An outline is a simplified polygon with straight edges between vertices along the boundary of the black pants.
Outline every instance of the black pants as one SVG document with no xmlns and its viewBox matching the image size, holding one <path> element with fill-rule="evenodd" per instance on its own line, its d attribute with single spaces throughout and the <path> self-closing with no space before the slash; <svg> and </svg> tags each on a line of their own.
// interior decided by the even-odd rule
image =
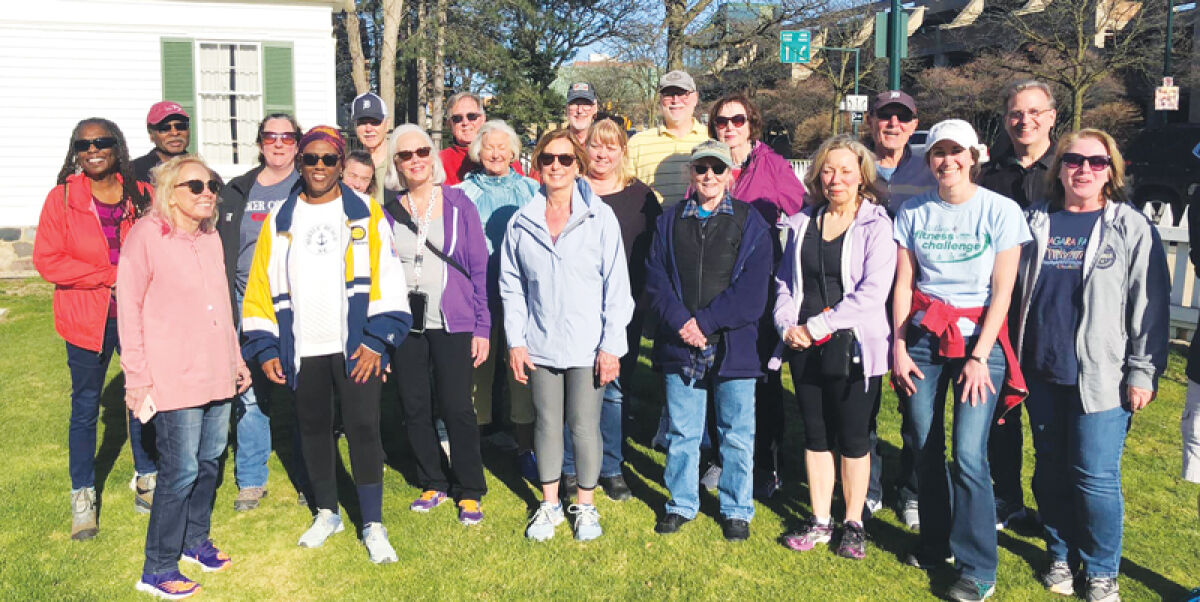
<svg viewBox="0 0 1200 602">
<path fill-rule="evenodd" d="M 764 379 L 758 381 L 755 388 L 756 402 L 756 422 L 755 455 L 755 484 L 767 482 L 777 475 L 778 467 L 778 457 L 784 433 L 783 388 L 781 378 L 781 371 L 768 370 Z"/>
<path fill-rule="evenodd" d="M 830 378 L 822 374 L 820 353 L 815 348 L 795 353 L 790 363 L 794 387 L 804 421 L 805 437 L 805 449 L 811 451 L 833 451 L 846 458 L 862 458 L 870 452 L 872 431 L 879 406 L 878 392 L 881 380 L 879 376 L 864 379 L 860 366 L 855 366 L 850 378 Z"/>
<path fill-rule="evenodd" d="M 486 491 L 476 413 L 471 397 L 472 382 L 471 333 L 448 333 L 442 328 L 408 336 L 395 352 L 393 366 L 408 437 L 416 460 L 418 485 L 423 489 L 449 492 L 456 498 L 478 501 Z M 434 387 L 438 393 L 437 408 L 449 436 L 451 473 L 455 486 L 452 490 L 434 421 Z"/>
<path fill-rule="evenodd" d="M 302 358 L 297 380 L 296 407 L 304 455 L 317 509 L 337 510 L 337 487 L 335 469 L 337 458 L 337 445 L 333 434 L 334 406 L 332 394 L 335 390 L 340 401 L 345 432 L 349 446 L 352 474 L 360 492 L 360 503 L 364 522 L 379 522 L 381 498 L 375 499 L 374 491 L 382 492 L 383 452 L 380 433 L 380 400 L 382 380 L 376 375 L 360 385 L 347 376 L 344 354 L 336 354 Z M 363 496 L 364 489 L 369 490 L 373 495 Z"/>
</svg>

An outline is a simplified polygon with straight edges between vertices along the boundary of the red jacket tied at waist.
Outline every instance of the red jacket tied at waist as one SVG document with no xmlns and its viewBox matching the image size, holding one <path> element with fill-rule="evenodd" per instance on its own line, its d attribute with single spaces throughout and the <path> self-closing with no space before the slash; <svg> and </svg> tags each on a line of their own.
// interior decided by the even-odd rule
<svg viewBox="0 0 1200 602">
<path fill-rule="evenodd" d="M 987 307 L 958 308 L 931 297 L 918 290 L 914 290 L 910 318 L 914 312 L 925 311 L 924 315 L 918 325 L 939 338 L 938 352 L 945 358 L 959 358 L 966 357 L 966 343 L 957 323 L 960 318 L 966 318 L 979 325 Z M 1000 399 L 1005 407 L 1005 413 L 1022 402 L 1029 393 L 1009 336 L 1007 320 L 1002 323 L 997 339 L 1006 359 L 1006 374 L 1000 392 Z M 1003 416 L 999 421 L 1003 424 Z"/>
</svg>

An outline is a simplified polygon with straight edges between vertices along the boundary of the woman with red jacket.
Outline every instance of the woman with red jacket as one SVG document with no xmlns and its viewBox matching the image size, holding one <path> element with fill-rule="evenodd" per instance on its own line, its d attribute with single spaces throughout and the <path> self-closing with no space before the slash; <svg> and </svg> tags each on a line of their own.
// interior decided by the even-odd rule
<svg viewBox="0 0 1200 602">
<path fill-rule="evenodd" d="M 148 205 L 152 188 L 134 178 L 125 139 L 118 127 L 106 119 L 93 118 L 80 121 L 73 131 L 65 162 L 41 212 L 32 261 L 43 278 L 55 285 L 53 303 L 56 331 L 65 339 L 72 384 L 72 407 L 69 432 L 69 463 L 72 486 L 72 539 L 89 539 L 97 534 L 95 478 L 96 429 L 101 395 L 111 354 L 119 347 L 114 290 L 121 244 L 134 221 Z M 135 510 L 145 513 L 150 511 L 158 471 L 147 449 L 153 449 L 152 438 L 144 447 L 141 423 L 129 416 L 129 431 L 135 466 Z"/>
</svg>

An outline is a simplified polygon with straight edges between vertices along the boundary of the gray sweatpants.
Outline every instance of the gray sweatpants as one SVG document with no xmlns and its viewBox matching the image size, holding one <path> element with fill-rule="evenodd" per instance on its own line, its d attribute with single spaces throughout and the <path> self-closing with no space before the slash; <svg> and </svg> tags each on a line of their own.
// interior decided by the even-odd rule
<svg viewBox="0 0 1200 602">
<path fill-rule="evenodd" d="M 563 440 L 564 407 L 567 424 L 573 437 L 578 484 L 581 489 L 592 489 L 597 485 L 602 459 L 602 442 L 600 424 L 604 387 L 598 385 L 591 366 L 569 368 L 564 370 L 538 366 L 529 376 L 536 416 L 534 446 L 540 480 L 546 484 L 560 479 L 564 453 Z"/>
</svg>

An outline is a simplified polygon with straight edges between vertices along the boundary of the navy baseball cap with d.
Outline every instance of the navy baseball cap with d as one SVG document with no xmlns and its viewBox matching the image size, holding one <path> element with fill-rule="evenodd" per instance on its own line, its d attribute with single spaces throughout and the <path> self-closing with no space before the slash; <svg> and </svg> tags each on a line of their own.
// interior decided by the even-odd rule
<svg viewBox="0 0 1200 602">
<path fill-rule="evenodd" d="M 378 95 L 369 92 L 360 95 L 355 98 L 352 105 L 351 122 L 356 124 L 360 119 L 367 118 L 376 119 L 383 122 L 387 117 L 387 110 L 383 101 Z"/>
<path fill-rule="evenodd" d="M 570 85 L 566 99 L 567 104 L 577 100 L 585 100 L 593 104 L 597 104 L 598 98 L 594 88 L 589 82 L 577 82 Z"/>
</svg>

